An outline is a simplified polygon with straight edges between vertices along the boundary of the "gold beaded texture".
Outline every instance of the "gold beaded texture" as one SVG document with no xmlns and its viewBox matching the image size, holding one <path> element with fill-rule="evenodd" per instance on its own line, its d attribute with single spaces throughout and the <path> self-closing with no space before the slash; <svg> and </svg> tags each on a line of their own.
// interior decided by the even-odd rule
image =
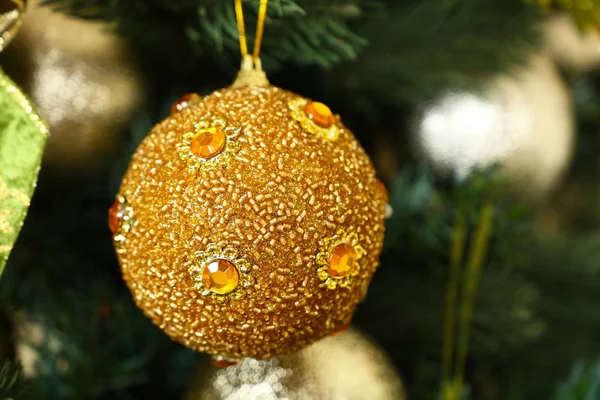
<svg viewBox="0 0 600 400">
<path fill-rule="evenodd" d="M 299 96 L 272 86 L 221 89 L 166 119 L 154 128 L 135 152 L 119 192 L 132 194 L 126 198 L 135 213 L 136 222 L 120 246 L 118 254 L 123 276 L 140 308 L 173 339 L 195 350 L 232 357 L 268 358 L 273 355 L 292 353 L 325 336 L 350 319 L 357 305 L 366 295 L 368 285 L 377 267 L 384 234 L 384 202 L 378 188 L 374 169 L 367 155 L 350 131 L 339 122 L 339 138 L 334 142 L 306 131 L 291 115 L 288 103 Z M 199 121 L 211 121 L 219 117 L 241 129 L 236 139 L 240 149 L 226 161 L 209 169 L 192 169 L 180 156 L 181 144 Z M 210 251 L 212 243 L 233 249 L 248 262 L 246 272 L 240 271 L 240 295 L 223 295 L 220 299 L 202 292 L 190 272 L 190 265 L 200 265 L 198 255 Z M 340 229 L 355 233 L 364 252 L 356 275 L 346 287 L 331 290 L 319 276 L 316 256 L 328 248 L 323 239 L 334 237 Z"/>
</svg>

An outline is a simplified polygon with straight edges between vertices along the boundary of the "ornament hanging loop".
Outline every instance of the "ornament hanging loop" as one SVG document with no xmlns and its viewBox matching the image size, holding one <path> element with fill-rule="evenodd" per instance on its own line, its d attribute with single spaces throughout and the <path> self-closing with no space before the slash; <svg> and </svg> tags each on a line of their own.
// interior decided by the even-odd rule
<svg viewBox="0 0 600 400">
<path fill-rule="evenodd" d="M 256 63 L 250 55 L 243 56 L 241 67 L 233 84 L 232 87 L 237 88 L 251 86 L 265 87 L 270 85 L 270 84 L 265 73 L 262 69 L 260 58 Z"/>
<path fill-rule="evenodd" d="M 260 0 L 259 13 L 255 37 L 254 50 L 252 55 L 248 55 L 247 39 L 243 14 L 242 4 L 242 0 L 235 0 L 235 6 L 236 18 L 239 34 L 240 50 L 242 57 L 241 68 L 232 86 L 235 88 L 250 86 L 257 86 L 262 87 L 270 85 L 265 73 L 262 68 L 262 64 L 260 58 L 260 53 L 265 23 L 268 0 Z"/>
<path fill-rule="evenodd" d="M 12 3 L 15 7 L 7 11 L 0 13 L 0 53 L 10 43 L 22 25 L 26 6 L 26 0 L 9 0 L 5 3 Z"/>
</svg>

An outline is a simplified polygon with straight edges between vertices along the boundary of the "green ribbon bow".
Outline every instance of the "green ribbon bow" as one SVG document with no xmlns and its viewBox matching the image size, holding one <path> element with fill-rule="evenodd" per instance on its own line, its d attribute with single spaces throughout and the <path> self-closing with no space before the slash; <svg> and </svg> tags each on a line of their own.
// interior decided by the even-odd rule
<svg viewBox="0 0 600 400">
<path fill-rule="evenodd" d="M 28 99 L 0 68 L 0 276 L 21 228 L 35 187 L 44 147 L 49 131 L 47 125 L 36 112 Z"/>
</svg>

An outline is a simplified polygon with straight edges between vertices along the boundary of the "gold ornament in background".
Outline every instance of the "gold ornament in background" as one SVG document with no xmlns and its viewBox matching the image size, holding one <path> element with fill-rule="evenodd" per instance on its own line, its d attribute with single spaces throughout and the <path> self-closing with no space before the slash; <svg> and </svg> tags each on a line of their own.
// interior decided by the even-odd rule
<svg viewBox="0 0 600 400">
<path fill-rule="evenodd" d="M 570 73 L 575 74 L 582 74 L 600 68 L 600 34 L 597 30 L 587 31 L 583 31 L 577 27 L 573 20 L 567 15 L 563 13 L 558 13 L 549 17 L 543 26 L 544 47 L 547 54 L 561 67 Z"/>
<path fill-rule="evenodd" d="M 467 175 L 476 167 L 485 167 L 498 163 L 509 180 L 509 187 L 523 200 L 534 201 L 546 200 L 559 183 L 571 160 L 574 135 L 574 120 L 570 94 L 555 66 L 546 56 L 533 55 L 529 65 L 497 78 L 488 84 L 480 93 L 451 93 L 429 105 L 423 110 L 417 125 L 414 140 L 416 146 L 426 161 L 439 171 L 459 176 Z"/>
<path fill-rule="evenodd" d="M 349 329 L 335 336 L 326 338 L 290 356 L 282 356 L 265 360 L 243 359 L 239 364 L 220 369 L 209 367 L 200 368 L 198 374 L 193 380 L 185 400 L 367 400 L 400 400 L 405 399 L 401 380 L 383 351 L 356 330 Z"/>
<path fill-rule="evenodd" d="M 23 26 L 18 35 L 1 59 L 6 70 L 28 94 L 50 126 L 52 134 L 48 141 L 44 156 L 44 164 L 77 171 L 88 171 L 100 166 L 119 149 L 119 134 L 123 131 L 144 98 L 144 87 L 137 68 L 133 61 L 132 49 L 121 39 L 110 32 L 110 27 L 103 23 L 79 20 L 51 10 L 50 6 L 41 6 L 39 1 L 33 1 L 29 6 Z"/>
<path fill-rule="evenodd" d="M 12 40 L 22 25 L 24 12 L 26 7 L 26 0 L 2 0 L 0 3 L 0 53 L 4 50 Z"/>
<path fill-rule="evenodd" d="M 329 119 L 339 132 L 335 141 L 305 129 L 288 105 L 301 97 L 270 85 L 222 89 L 185 107 L 174 107 L 172 115 L 153 129 L 134 155 L 119 192 L 131 211 L 135 221 L 116 248 L 123 274 L 139 307 L 172 338 L 195 350 L 231 357 L 267 358 L 273 355 L 292 353 L 327 335 L 349 322 L 356 306 L 365 296 L 369 282 L 377 267 L 383 241 L 385 200 L 370 160 L 351 132 L 336 119 Z M 311 115 L 326 121 L 329 115 Z M 119 221 L 113 221 L 110 226 L 119 227 Z M 235 152 L 227 150 L 235 144 Z"/>
<path fill-rule="evenodd" d="M 524 0 L 527 2 L 536 4 L 545 11 L 556 9 L 563 10 L 569 14 L 571 18 L 581 29 L 589 31 L 598 31 L 600 28 L 600 1 L 596 0 Z"/>
</svg>

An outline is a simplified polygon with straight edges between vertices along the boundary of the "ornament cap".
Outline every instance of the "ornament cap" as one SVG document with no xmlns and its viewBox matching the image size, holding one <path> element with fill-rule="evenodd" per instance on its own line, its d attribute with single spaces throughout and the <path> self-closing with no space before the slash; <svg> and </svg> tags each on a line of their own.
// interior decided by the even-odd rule
<svg viewBox="0 0 600 400">
<path fill-rule="evenodd" d="M 252 56 L 248 55 L 243 57 L 241 67 L 235 80 L 232 85 L 233 88 L 239 88 L 251 86 L 262 87 L 270 86 L 270 84 L 265 73 L 262 68 L 262 64 L 260 59 L 253 60 Z"/>
</svg>

